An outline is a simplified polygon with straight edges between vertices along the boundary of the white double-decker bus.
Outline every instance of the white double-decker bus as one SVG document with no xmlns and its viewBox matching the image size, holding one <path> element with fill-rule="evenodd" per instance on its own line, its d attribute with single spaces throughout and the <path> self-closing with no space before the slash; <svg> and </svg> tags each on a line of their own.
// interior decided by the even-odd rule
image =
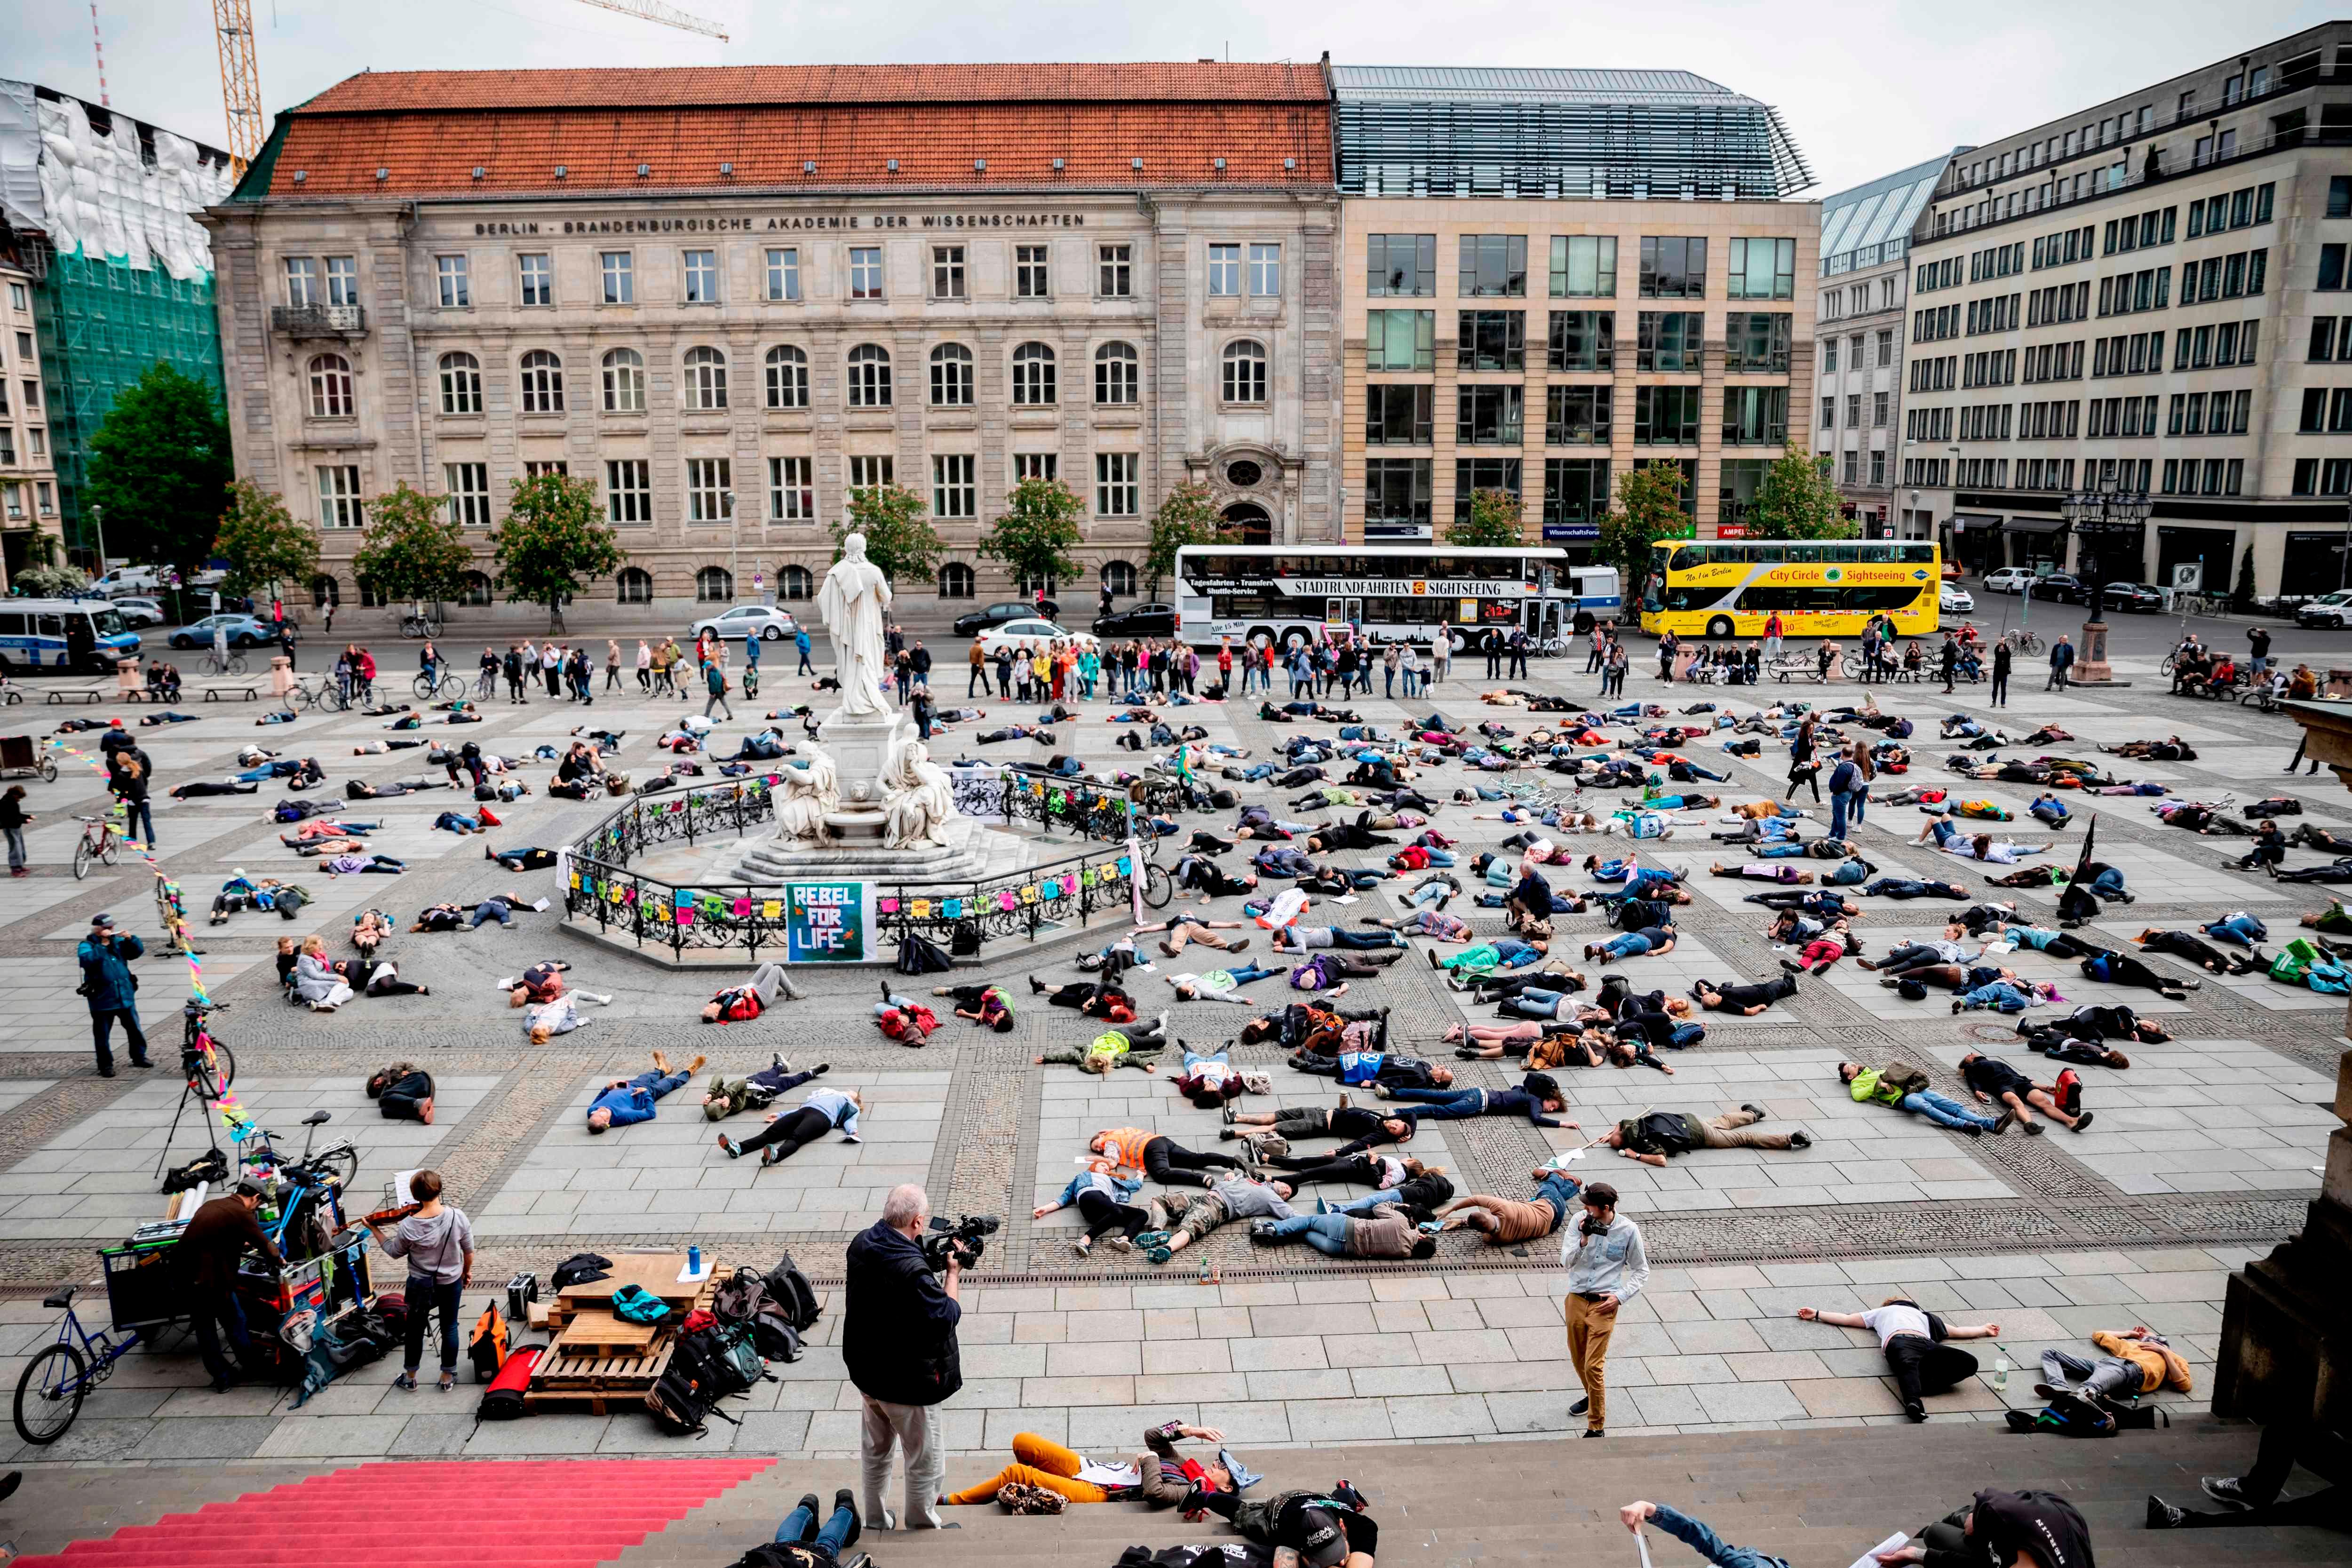
<svg viewBox="0 0 2352 1568">
<path fill-rule="evenodd" d="M 1622 610 L 1622 586 L 1613 566 L 1569 564 L 1565 550 L 1540 547 L 1464 548 L 1437 545 L 1187 545 L 1177 553 L 1176 636 L 1195 646 L 1260 637 L 1284 642 L 1354 631 L 1377 643 L 1430 645 L 1443 633 L 1459 648 L 1487 627 L 1522 628 L 1538 643 L 1569 637 L 1581 612 L 1594 619 L 1616 619 Z"/>
</svg>

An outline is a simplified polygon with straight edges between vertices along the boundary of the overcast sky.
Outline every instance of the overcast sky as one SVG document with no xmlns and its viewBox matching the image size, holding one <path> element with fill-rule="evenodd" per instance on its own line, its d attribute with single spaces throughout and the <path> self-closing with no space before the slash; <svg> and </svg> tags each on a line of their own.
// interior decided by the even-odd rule
<svg viewBox="0 0 2352 1568">
<path fill-rule="evenodd" d="M 2188 0 L 1811 0 L 1800 5 L 1755 0 L 1683 0 L 1660 11 L 1640 3 L 1553 7 L 1521 0 L 1288 0 L 1282 4 L 1198 0 L 1181 5 L 1096 0 L 1022 0 L 1013 6 L 957 0 L 792 4 L 772 0 L 676 0 L 730 32 L 727 44 L 565 0 L 253 0 L 264 104 L 272 114 L 359 70 L 608 65 L 1199 58 L 1313 60 L 1327 50 L 1341 62 L 1685 68 L 1780 108 L 1827 195 L 1964 144 L 1990 140 L 2352 11 L 2352 0 L 2239 0 L 2224 6 Z M 98 0 L 113 106 L 215 145 L 226 136 L 207 0 Z M 0 0 L 0 71 L 96 100 L 100 97 L 88 0 Z"/>
</svg>

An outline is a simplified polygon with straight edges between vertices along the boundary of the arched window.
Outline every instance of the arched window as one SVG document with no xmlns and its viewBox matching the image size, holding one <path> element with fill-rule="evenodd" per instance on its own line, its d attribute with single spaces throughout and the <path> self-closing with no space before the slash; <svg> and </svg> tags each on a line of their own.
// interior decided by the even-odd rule
<svg viewBox="0 0 2352 1568">
<path fill-rule="evenodd" d="M 848 405 L 854 407 L 887 407 L 892 405 L 891 360 L 887 350 L 879 345 L 868 343 L 853 348 L 848 356 Z"/>
<path fill-rule="evenodd" d="M 557 355 L 548 351 L 533 351 L 523 354 L 520 363 L 520 412 L 527 414 L 551 414 L 564 412 L 564 398 L 561 362 Z"/>
<path fill-rule="evenodd" d="M 1244 339 L 1229 344 L 1223 353 L 1223 401 L 1227 404 L 1263 404 L 1266 402 L 1267 360 L 1265 346 L 1255 340 Z"/>
<path fill-rule="evenodd" d="M 1021 345 L 1015 350 L 1013 360 L 1013 402 L 1017 405 L 1051 405 L 1056 402 L 1055 357 L 1053 350 L 1044 343 L 1029 342 Z"/>
<path fill-rule="evenodd" d="M 463 577 L 457 601 L 461 605 L 481 607 L 492 604 L 492 581 L 488 575 L 478 571 L 468 571 Z"/>
<path fill-rule="evenodd" d="M 1034 577 L 1024 571 L 1016 577 L 1016 591 L 1018 595 L 1025 599 L 1041 591 L 1050 598 L 1057 592 L 1056 581 L 1050 575 Z"/>
<path fill-rule="evenodd" d="M 1097 350 L 1095 358 L 1095 402 L 1099 405 L 1132 405 L 1139 401 L 1139 359 L 1135 349 L 1126 342 L 1111 342 Z"/>
<path fill-rule="evenodd" d="M 482 411 L 481 383 L 478 360 L 468 353 L 451 353 L 441 355 L 438 362 L 441 411 L 445 415 L 479 415 Z"/>
<path fill-rule="evenodd" d="M 970 565 L 952 562 L 941 565 L 939 574 L 939 596 L 942 598 L 972 598 L 975 593 L 975 574 Z"/>
<path fill-rule="evenodd" d="M 699 410 L 719 410 L 728 407 L 727 365 L 724 354 L 715 348 L 704 346 L 689 350 L 684 358 L 688 407 Z"/>
<path fill-rule="evenodd" d="M 786 345 L 771 349 L 765 356 L 765 385 L 766 405 L 772 409 L 800 409 L 808 407 L 809 396 L 808 362 L 805 353 L 798 348 Z"/>
<path fill-rule="evenodd" d="M 362 577 L 356 579 L 356 585 L 359 593 L 361 608 L 381 608 L 387 602 L 371 581 Z"/>
<path fill-rule="evenodd" d="M 970 406 L 974 401 L 974 359 L 968 349 L 960 344 L 949 343 L 935 347 L 929 357 L 930 377 L 930 403 L 934 407 Z"/>
<path fill-rule="evenodd" d="M 309 363 L 310 416 L 319 418 L 348 418 L 353 415 L 353 388 L 351 363 L 341 354 L 329 353 L 313 356 Z"/>
<path fill-rule="evenodd" d="M 734 598 L 732 575 L 726 569 L 716 566 L 709 566 L 698 570 L 696 580 L 698 602 L 706 603 L 730 603 Z"/>
<path fill-rule="evenodd" d="M 1101 578 L 1104 588 L 1114 596 L 1131 596 L 1136 593 L 1137 574 L 1133 565 L 1121 560 L 1105 563 L 1101 571 Z"/>
<path fill-rule="evenodd" d="M 606 413 L 641 413 L 645 411 L 645 378 L 642 356 L 635 351 L 625 348 L 609 351 L 602 358 L 603 408 Z"/>
<path fill-rule="evenodd" d="M 794 564 L 784 566 L 779 574 L 779 587 L 782 598 L 790 601 L 807 601 L 814 596 L 815 587 L 814 575 L 806 567 Z"/>
<path fill-rule="evenodd" d="M 310 587 L 313 607 L 323 607 L 331 605 L 341 605 L 340 582 L 332 575 L 322 574 L 311 578 Z"/>
<path fill-rule="evenodd" d="M 625 567 L 615 577 L 617 603 L 627 605 L 643 605 L 651 602 L 653 581 L 649 573 L 640 567 Z"/>
</svg>

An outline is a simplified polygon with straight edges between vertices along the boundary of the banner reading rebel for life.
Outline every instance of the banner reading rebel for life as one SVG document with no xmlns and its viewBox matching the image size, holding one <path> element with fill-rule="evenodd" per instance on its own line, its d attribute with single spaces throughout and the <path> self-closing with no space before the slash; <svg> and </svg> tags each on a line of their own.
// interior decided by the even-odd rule
<svg viewBox="0 0 2352 1568">
<path fill-rule="evenodd" d="M 789 884 L 787 894 L 788 957 L 791 962 L 861 962 L 865 959 L 863 884 L 856 882 Z"/>
</svg>

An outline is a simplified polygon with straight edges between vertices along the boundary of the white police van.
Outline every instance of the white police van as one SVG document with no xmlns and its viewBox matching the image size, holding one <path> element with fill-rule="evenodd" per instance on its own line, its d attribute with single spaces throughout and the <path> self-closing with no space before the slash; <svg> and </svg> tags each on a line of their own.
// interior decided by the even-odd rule
<svg viewBox="0 0 2352 1568">
<path fill-rule="evenodd" d="M 35 670 L 66 673 L 78 664 L 79 673 L 111 673 L 116 660 L 138 656 L 142 640 L 127 627 L 121 614 L 105 599 L 0 598 L 0 676 Z"/>
</svg>

